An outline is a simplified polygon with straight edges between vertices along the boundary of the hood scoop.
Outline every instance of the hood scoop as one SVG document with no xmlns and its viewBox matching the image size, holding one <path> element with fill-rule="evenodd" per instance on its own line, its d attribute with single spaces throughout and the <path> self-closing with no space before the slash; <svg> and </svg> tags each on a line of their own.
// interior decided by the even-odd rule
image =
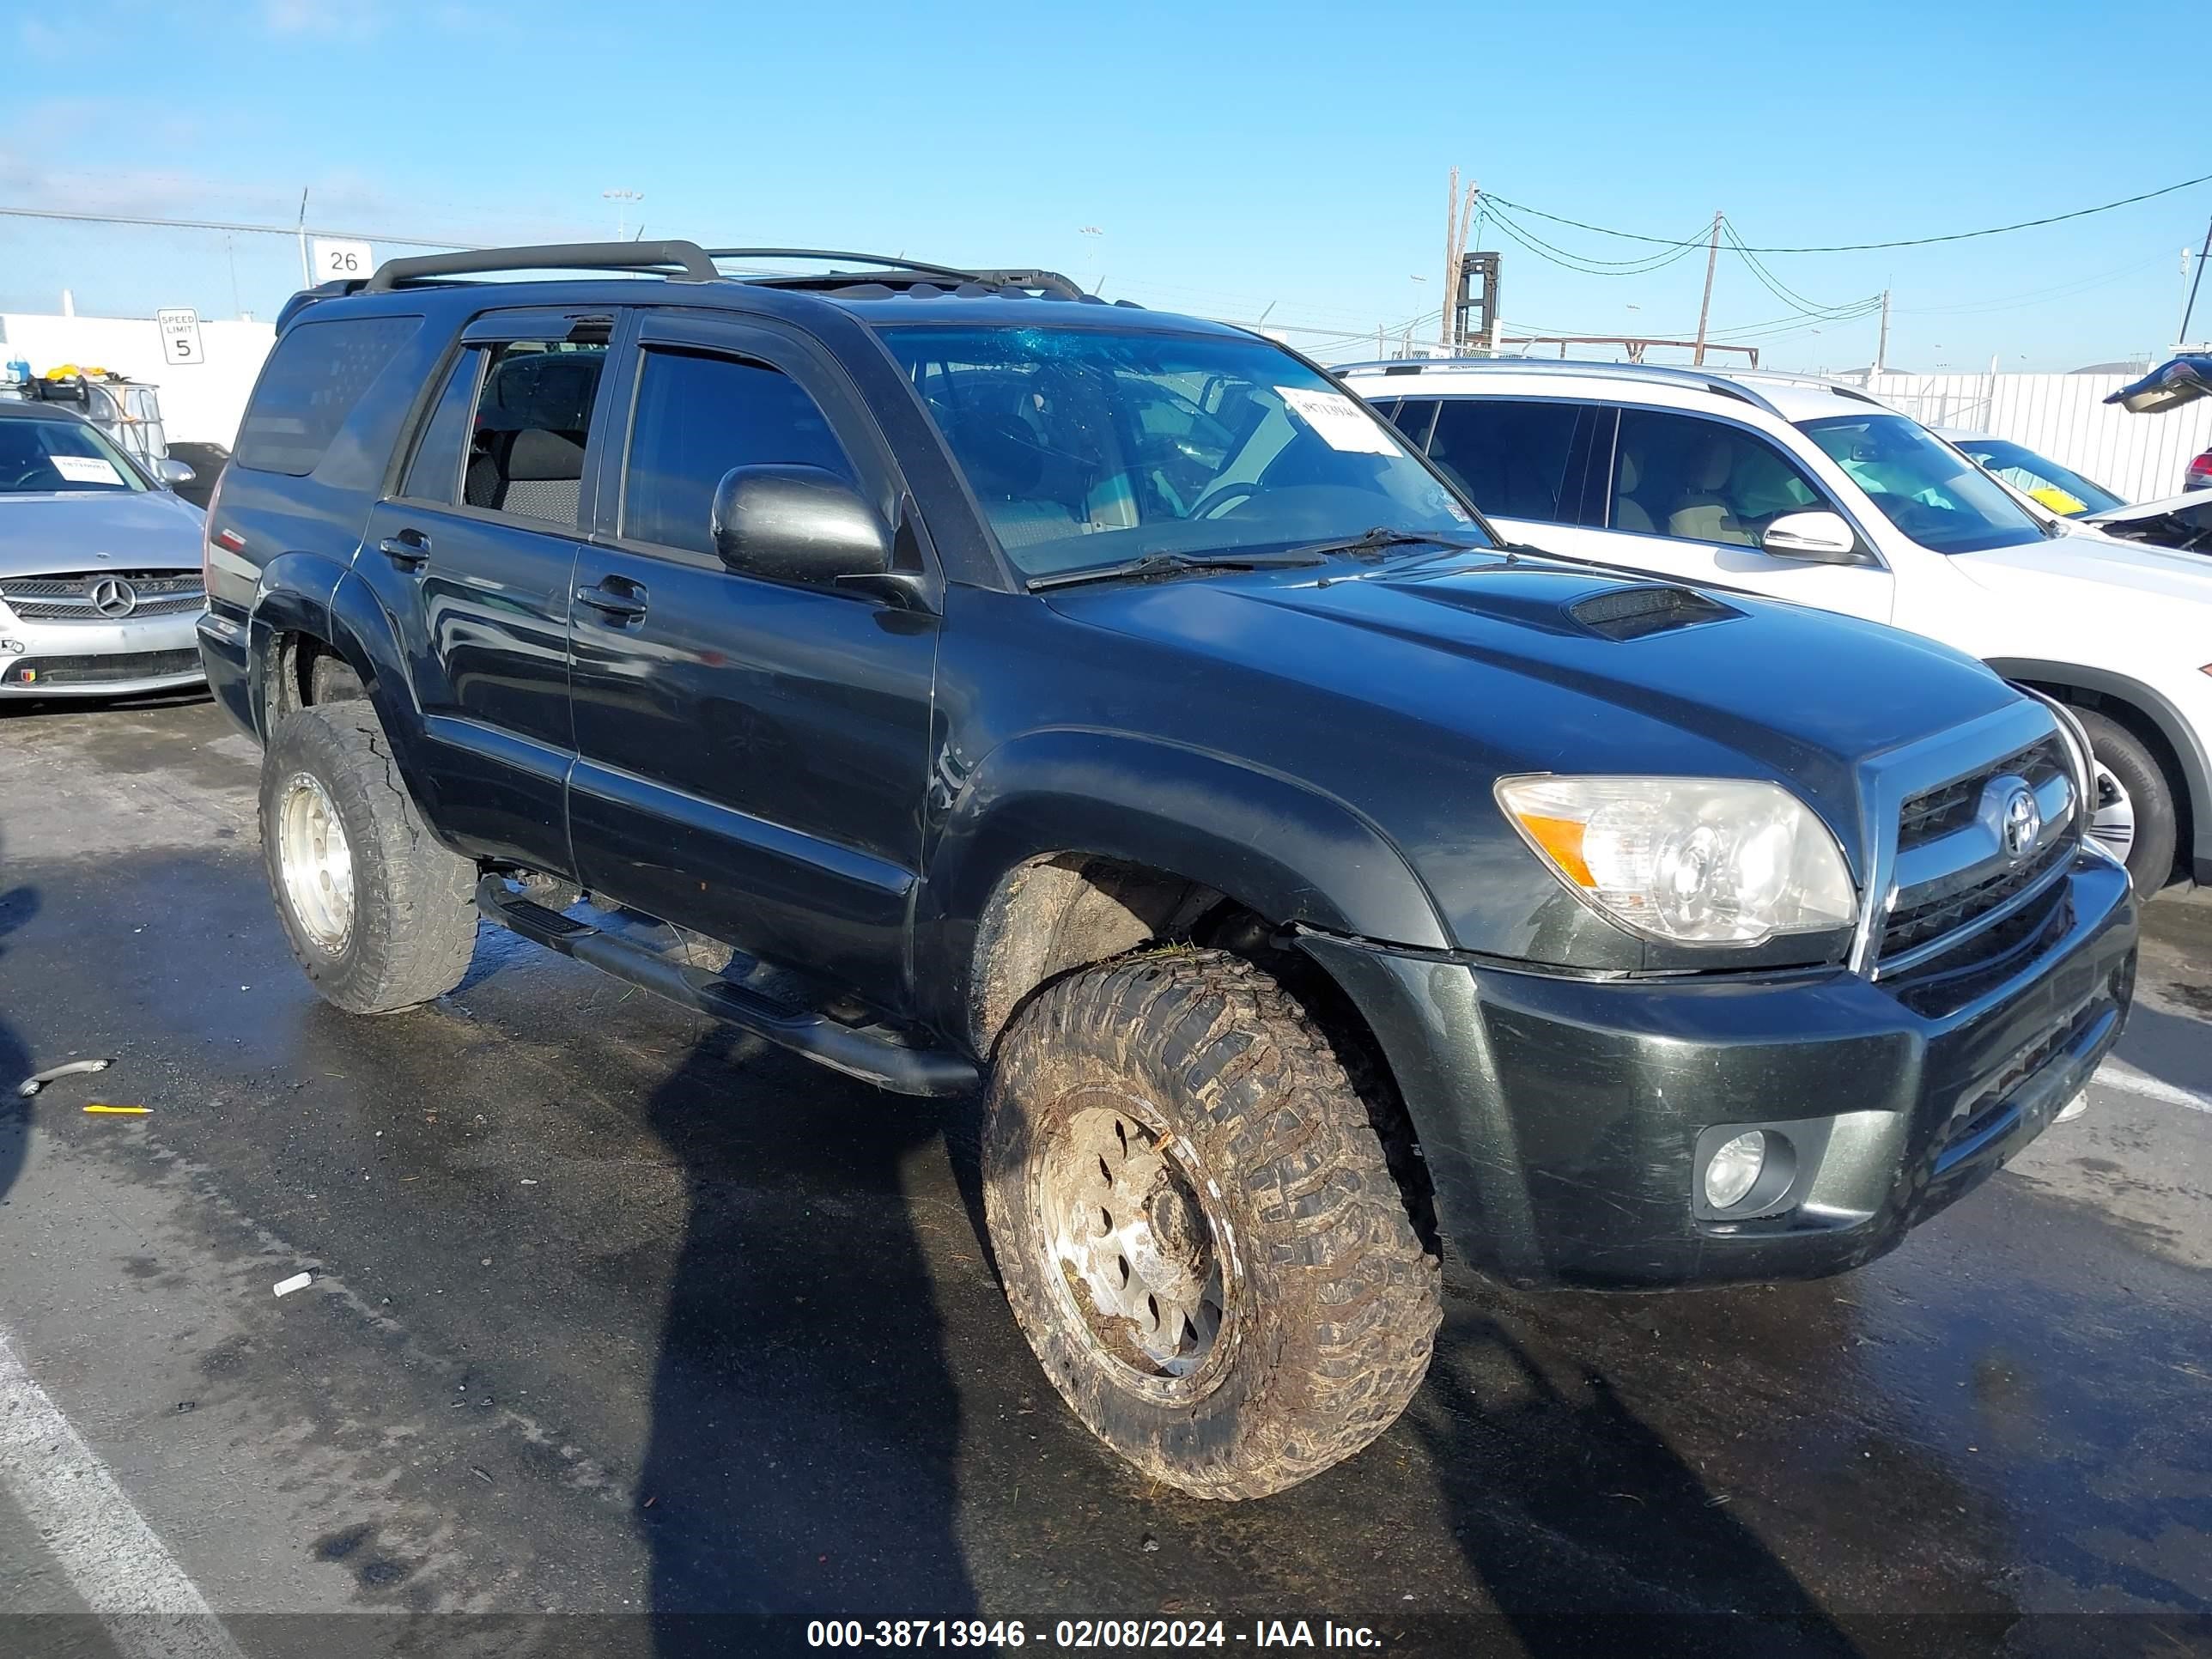
<svg viewBox="0 0 2212 1659">
<path fill-rule="evenodd" d="M 1589 631 L 1615 641 L 1629 641 L 1679 629 L 1741 616 L 1741 612 L 1702 592 L 1670 584 L 1633 586 L 1591 594 L 1566 606 L 1567 614 Z"/>
<path fill-rule="evenodd" d="M 1431 603 L 1560 636 L 1590 636 L 1626 641 L 1695 625 L 1740 617 L 1744 613 L 1703 592 L 1668 582 L 1619 580 L 1599 572 L 1540 568 L 1517 570 L 1495 569 L 1463 580 L 1419 580 L 1405 583 L 1398 590 Z"/>
</svg>

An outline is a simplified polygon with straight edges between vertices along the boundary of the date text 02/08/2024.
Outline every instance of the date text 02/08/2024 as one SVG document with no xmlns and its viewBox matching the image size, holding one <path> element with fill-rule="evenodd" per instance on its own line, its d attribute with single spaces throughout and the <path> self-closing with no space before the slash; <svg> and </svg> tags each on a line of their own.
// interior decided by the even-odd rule
<svg viewBox="0 0 2212 1659">
<path fill-rule="evenodd" d="M 1249 1630 L 1231 1629 L 1219 1619 L 1057 1620 L 1051 1627 L 1049 1646 L 1063 1650 L 1220 1648 L 1233 1643 L 1262 1648 L 1379 1649 L 1383 1641 L 1370 1627 L 1302 1620 L 1255 1620 Z M 1026 1646 L 1032 1638 L 1029 1626 L 1022 1620 L 811 1620 L 807 1628 L 807 1645 L 817 1648 L 1001 1648 Z M 1034 1634 L 1039 1645 L 1046 1645 L 1046 1632 L 1041 1625 Z"/>
</svg>

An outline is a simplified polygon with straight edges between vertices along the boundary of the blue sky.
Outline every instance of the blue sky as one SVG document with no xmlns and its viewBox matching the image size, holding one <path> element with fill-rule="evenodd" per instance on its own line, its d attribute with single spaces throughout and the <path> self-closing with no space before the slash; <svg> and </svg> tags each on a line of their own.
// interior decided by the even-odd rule
<svg viewBox="0 0 2212 1659">
<path fill-rule="evenodd" d="M 15 94 L 0 112 L 0 205 L 291 224 L 305 187 L 310 225 L 478 242 L 612 234 L 618 210 L 653 236 L 878 249 L 957 264 L 1054 264 L 1120 297 L 1293 329 L 1292 342 L 1331 358 L 1437 304 L 1448 167 L 1510 200 L 1595 223 L 1672 238 L 1700 234 L 1717 207 L 1753 245 L 1856 242 L 1941 234 L 2066 210 L 2212 172 L 2203 121 L 2166 99 L 2122 100 L 2202 33 L 2201 6 L 2144 0 L 2126 6 L 1709 3 L 1700 9 L 1554 3 L 1537 9 L 1414 3 L 1051 7 L 890 4 L 399 3 L 398 0 L 252 0 L 179 9 L 141 0 L 4 0 L 0 49 Z M 1950 246 L 1765 260 L 1795 292 L 1833 307 L 1893 290 L 1890 362 L 1913 368 L 2066 368 L 2169 344 L 2182 303 L 2181 248 L 2203 240 L 2211 184 L 2076 223 Z M 276 237 L 72 227 L 0 218 L 0 309 L 54 310 L 66 285 L 82 312 L 140 315 L 165 304 L 269 316 L 298 280 L 297 252 Z M 1495 234 L 1509 330 L 1668 334 L 1695 326 L 1703 253 L 1642 276 L 1603 278 L 1559 270 Z M 1771 363 L 1838 368 L 1872 358 L 1875 321 L 1807 322 L 1724 253 L 1715 289 L 1715 328 L 1755 329 Z M 1573 253 L 1621 260 L 1644 249 L 1553 225 L 1547 237 Z M 642 192 L 620 210 L 604 190 Z"/>
</svg>

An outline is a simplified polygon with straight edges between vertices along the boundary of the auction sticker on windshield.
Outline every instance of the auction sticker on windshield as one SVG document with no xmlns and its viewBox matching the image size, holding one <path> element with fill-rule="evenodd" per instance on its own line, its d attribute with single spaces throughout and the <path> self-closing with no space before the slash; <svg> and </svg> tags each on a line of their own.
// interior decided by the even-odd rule
<svg viewBox="0 0 2212 1659">
<path fill-rule="evenodd" d="M 1279 386 L 1273 388 L 1288 407 L 1333 448 L 1343 452 L 1395 455 L 1402 450 L 1381 422 L 1346 396 L 1337 392 Z"/>
<path fill-rule="evenodd" d="M 119 486 L 124 483 L 112 464 L 103 458 L 65 455 L 52 455 L 48 457 L 50 463 L 64 479 L 71 483 Z"/>
</svg>

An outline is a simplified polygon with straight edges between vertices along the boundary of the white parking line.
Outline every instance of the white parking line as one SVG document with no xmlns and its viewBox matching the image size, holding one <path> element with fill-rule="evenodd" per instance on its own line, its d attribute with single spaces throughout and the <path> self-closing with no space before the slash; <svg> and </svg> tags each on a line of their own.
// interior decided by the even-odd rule
<svg viewBox="0 0 2212 1659">
<path fill-rule="evenodd" d="M 8 1330 L 0 1327 L 0 1484 L 24 1512 L 125 1659 L 245 1659 L 232 1637 L 95 1454 L 24 1366 Z"/>
<path fill-rule="evenodd" d="M 2108 1059 L 2102 1063 L 2093 1079 L 2094 1084 L 2198 1112 L 2212 1114 L 2212 1096 L 2175 1085 L 2148 1075 L 2123 1062 Z"/>
</svg>

